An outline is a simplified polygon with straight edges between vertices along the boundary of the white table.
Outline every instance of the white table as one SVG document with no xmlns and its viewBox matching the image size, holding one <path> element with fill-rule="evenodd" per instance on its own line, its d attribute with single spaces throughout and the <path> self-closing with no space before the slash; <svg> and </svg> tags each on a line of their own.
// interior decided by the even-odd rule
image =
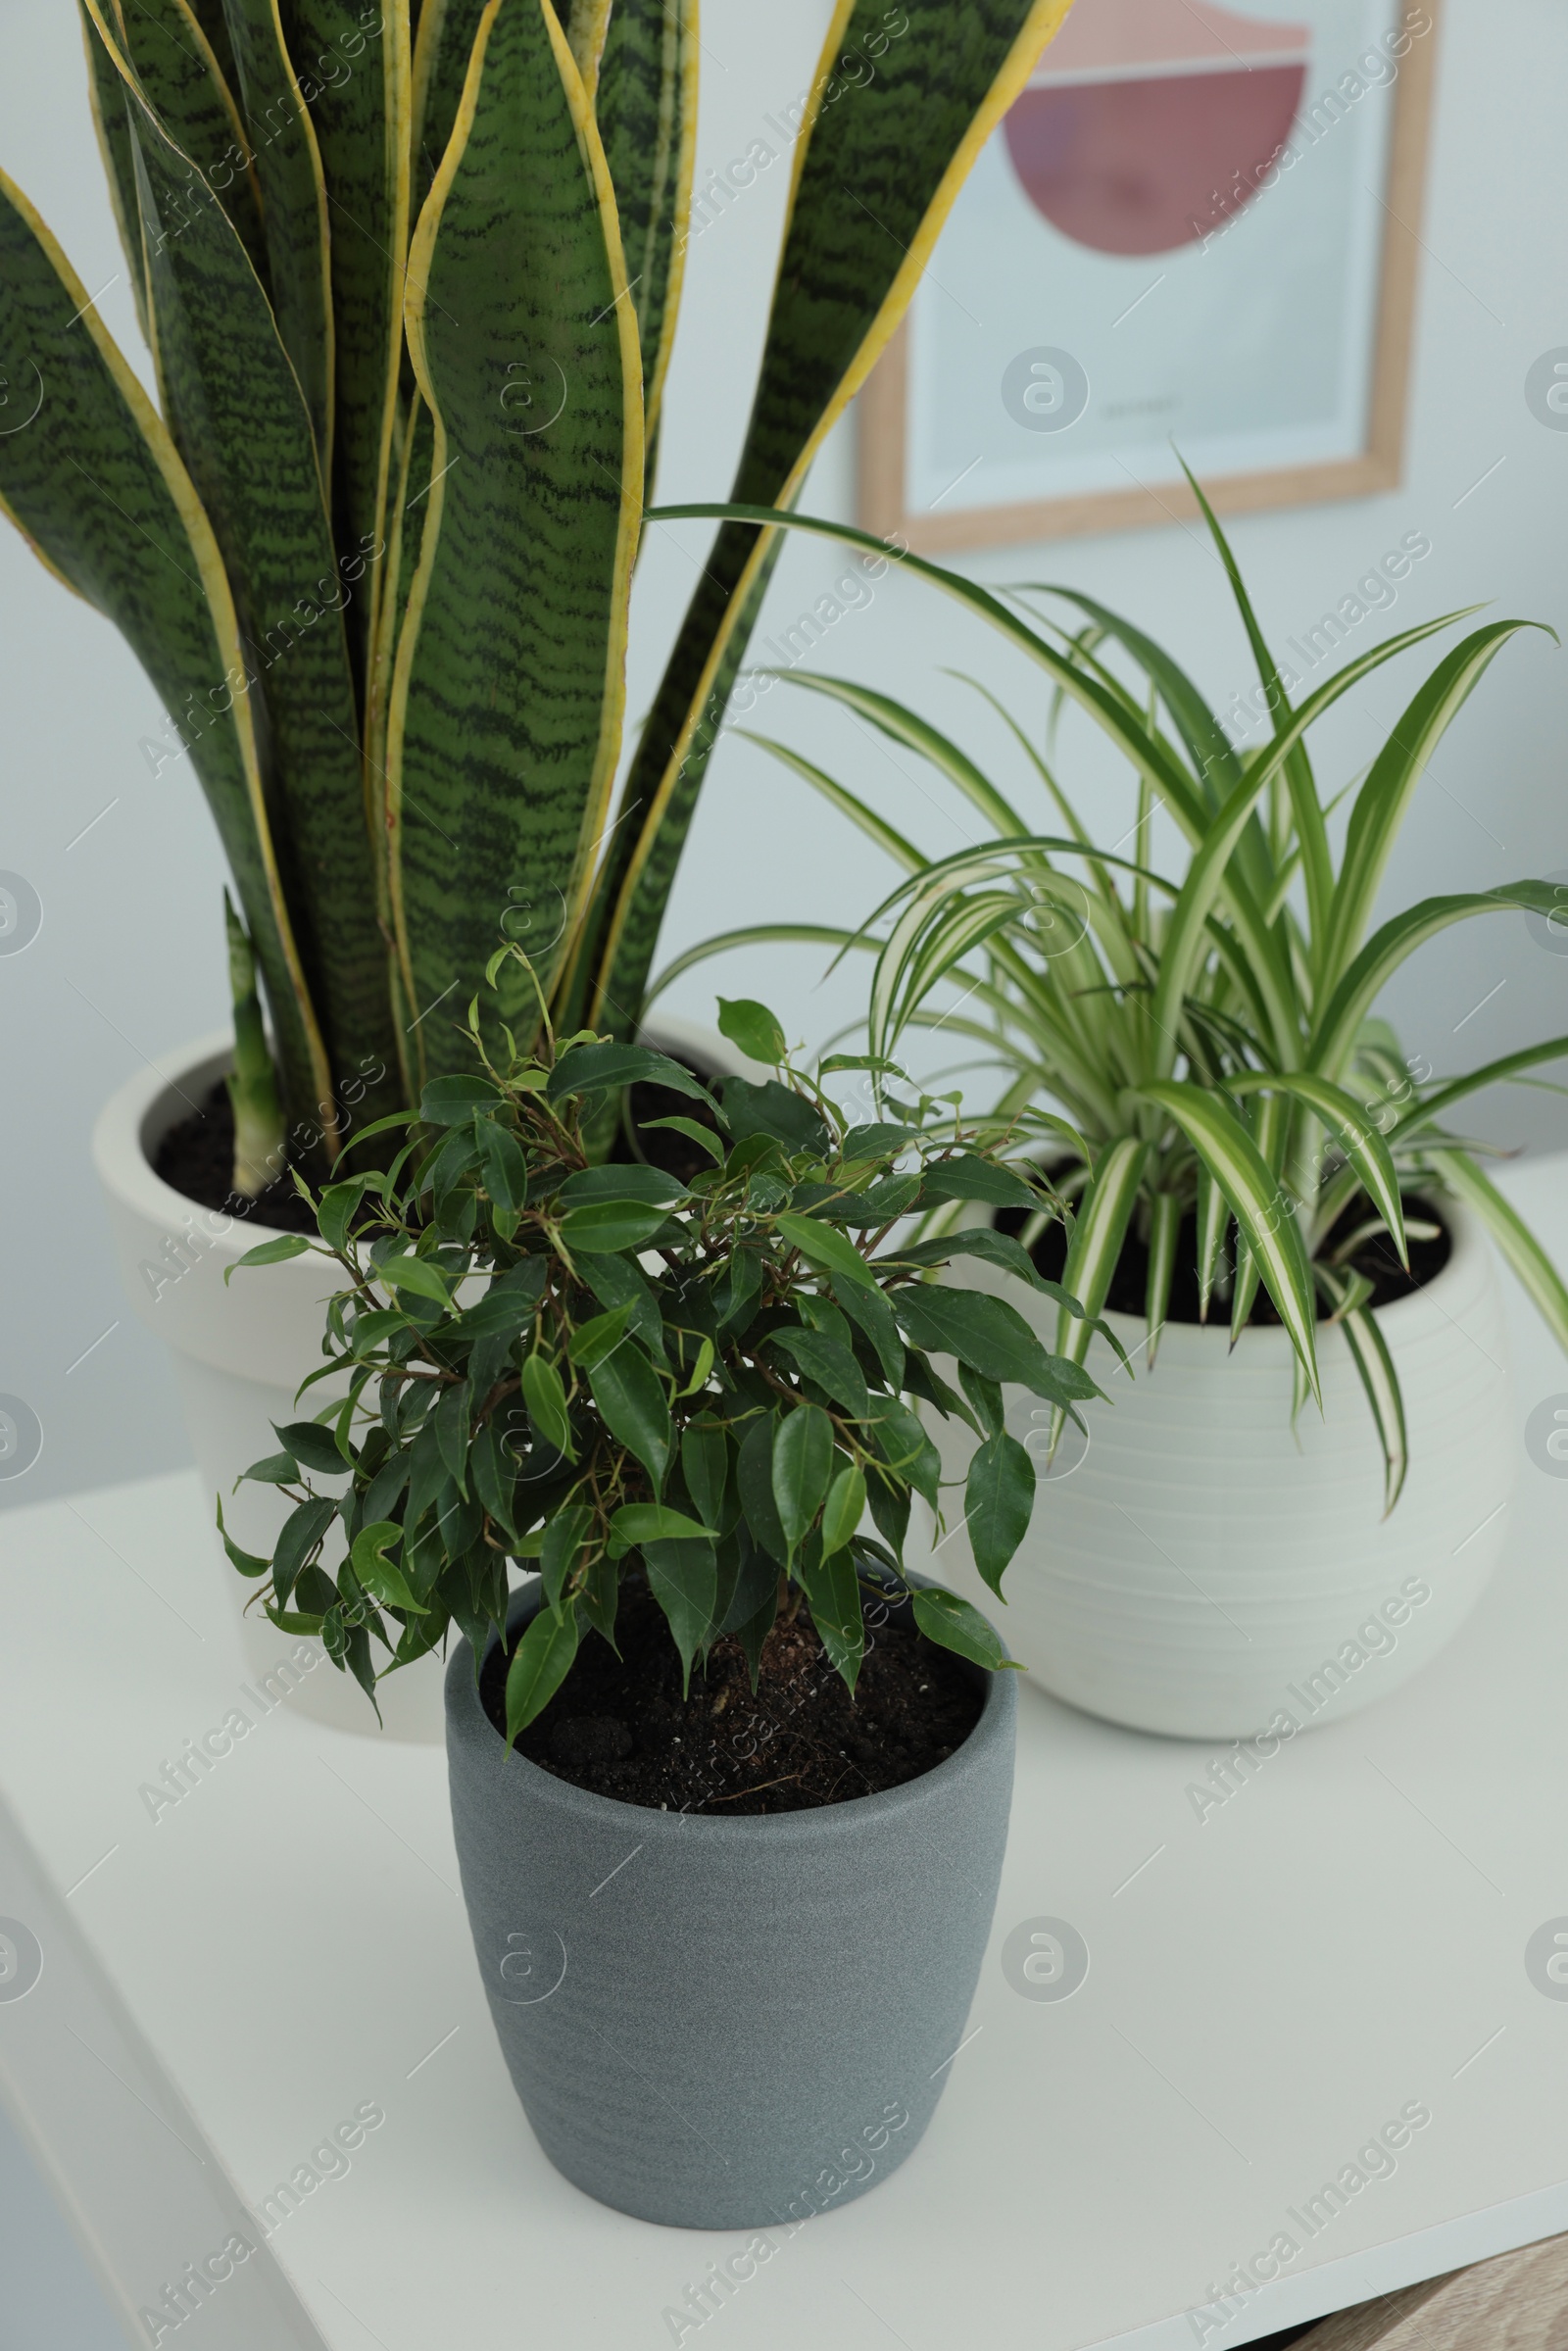
<svg viewBox="0 0 1568 2351">
<path fill-rule="evenodd" d="M 385 2111 L 337 2176 L 313 2188 L 168 2342 L 406 2351 L 703 2344 L 705 2351 L 914 2351 L 1227 2346 L 1568 2228 L 1568 1999 L 1547 1998 L 1525 1972 L 1529 1937 L 1568 1910 L 1568 1486 L 1523 1456 L 1528 1410 L 1568 1386 L 1568 1368 L 1515 1296 L 1514 1344 L 1521 1465 L 1506 1563 L 1474 1620 L 1435 1667 L 1384 1703 L 1287 1745 L 1240 1794 L 1200 1821 L 1186 1788 L 1208 1770 L 1208 1748 L 1119 1733 L 1022 1690 L 1016 1809 L 995 1929 L 966 2041 L 924 2145 L 883 2187 L 808 2225 L 699 2328 L 665 2317 L 738 2240 L 657 2229 L 603 2210 L 563 2181 L 539 2155 L 497 2054 L 459 1895 L 441 1755 L 320 1731 L 281 1706 L 156 1821 L 138 1790 L 184 1742 L 220 1724 L 246 1675 L 195 1479 L 172 1476 L 6 1516 L 0 1528 L 0 1913 L 29 1924 L 45 1954 L 36 1987 L 0 2007 L 0 2092 L 60 2192 L 135 2341 L 153 2336 L 136 2314 L 237 2230 L 258 2236 L 257 2207 L 363 2105 Z M 1065 2002 L 1019 1997 L 1000 1964 L 1007 1932 L 1040 1915 L 1071 1921 L 1091 1950 L 1089 1978 Z M 1308 2241 L 1294 2215 L 1409 2102 L 1432 2120 Z M 1568 1165 L 1543 1158 L 1511 1172 L 1511 1193 L 1568 1260 Z M 1301 2250 L 1222 2326 L 1187 2316 L 1284 2229 Z"/>
</svg>

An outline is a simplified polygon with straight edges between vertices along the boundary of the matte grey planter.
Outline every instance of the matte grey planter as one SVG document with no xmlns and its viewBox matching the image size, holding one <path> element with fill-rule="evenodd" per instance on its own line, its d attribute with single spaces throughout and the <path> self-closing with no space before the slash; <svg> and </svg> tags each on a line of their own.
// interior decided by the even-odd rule
<svg viewBox="0 0 1568 2351">
<path fill-rule="evenodd" d="M 508 1749 L 479 1703 L 467 1642 L 452 1654 L 446 1681 L 451 1800 L 463 1883 L 485 1990 L 513 2080 L 540 2144 L 563 2175 L 602 2202 L 652 2222 L 694 2228 L 755 2228 L 800 2220 L 861 2194 L 909 2155 L 930 2120 L 963 2031 L 993 1915 L 1007 1825 L 1013 1767 L 1015 1696 L 1011 1673 L 984 1676 L 986 1702 L 969 1739 L 937 1769 L 895 1789 L 808 1812 L 730 1819 L 655 1811 L 576 1788 Z M 537 1606 L 537 1585 L 514 1599 L 513 1627 Z"/>
</svg>

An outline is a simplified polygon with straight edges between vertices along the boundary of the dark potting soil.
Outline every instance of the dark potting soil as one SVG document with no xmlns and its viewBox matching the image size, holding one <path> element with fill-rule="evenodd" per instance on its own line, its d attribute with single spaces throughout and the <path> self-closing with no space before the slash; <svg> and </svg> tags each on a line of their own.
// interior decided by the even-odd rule
<svg viewBox="0 0 1568 2351">
<path fill-rule="evenodd" d="M 1356 1249 L 1347 1262 L 1373 1282 L 1372 1306 L 1383 1306 L 1411 1295 L 1432 1281 L 1447 1262 L 1453 1244 L 1440 1208 L 1428 1200 L 1410 1197 L 1403 1200 L 1406 1218 L 1439 1226 L 1435 1241 L 1408 1241 L 1410 1271 L 1406 1274 L 1386 1232 L 1378 1234 Z M 1146 1243 L 1130 1232 L 1112 1280 L 1106 1303 L 1113 1309 L 1140 1318 L 1146 1311 L 1148 1252 Z M 1196 1324 L 1200 1320 L 1196 1266 L 1196 1219 L 1190 1215 L 1182 1223 L 1168 1312 L 1170 1321 Z M 1065 1261 L 1065 1231 L 1058 1221 L 1040 1235 L 1030 1251 L 1037 1270 L 1048 1279 L 1061 1280 Z M 1372 1213 L 1364 1200 L 1346 1211 L 1333 1230 L 1325 1253 L 1331 1253 L 1338 1241 L 1348 1238 Z M 1271 1298 L 1260 1286 L 1249 1318 L 1251 1327 L 1277 1326 L 1280 1318 Z M 1026 1221 L 1024 1211 L 1004 1208 L 997 1210 L 997 1228 L 1016 1237 Z M 1209 1322 L 1228 1325 L 1229 1306 L 1214 1298 L 1210 1305 Z M 1331 1310 L 1322 1298 L 1317 1299 L 1317 1317 L 1324 1320 Z"/>
<path fill-rule="evenodd" d="M 157 1150 L 153 1167 L 158 1176 L 185 1198 L 202 1206 L 280 1230 L 314 1235 L 317 1230 L 315 1215 L 299 1196 L 286 1169 L 251 1200 L 231 1191 L 234 1130 L 232 1108 L 222 1078 L 213 1083 L 201 1106 L 168 1130 Z"/>
<path fill-rule="evenodd" d="M 867 1626 L 866 1651 L 853 1699 L 828 1659 L 804 1602 L 793 1621 L 776 1623 L 763 1647 L 758 1693 L 753 1697 L 744 1650 L 732 1635 L 714 1643 L 706 1674 L 694 1667 L 688 1697 L 682 1698 L 679 1659 L 662 1613 L 642 1580 L 632 1576 L 622 1587 L 615 1631 L 619 1656 L 596 1634 L 588 1635 L 561 1690 L 516 1741 L 521 1752 L 553 1775 L 584 1789 L 651 1808 L 720 1814 L 758 1814 L 816 1808 L 903 1785 L 939 1765 L 968 1738 L 982 1709 L 982 1691 L 956 1658 L 893 1616 Z M 498 1644 L 486 1661 L 479 1686 L 486 1714 L 504 1737 L 507 1657 Z"/>
</svg>

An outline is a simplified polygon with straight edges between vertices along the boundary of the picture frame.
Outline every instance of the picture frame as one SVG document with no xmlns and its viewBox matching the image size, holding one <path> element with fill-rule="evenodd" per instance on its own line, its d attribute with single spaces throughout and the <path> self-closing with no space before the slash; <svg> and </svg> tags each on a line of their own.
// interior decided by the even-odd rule
<svg viewBox="0 0 1568 2351">
<path fill-rule="evenodd" d="M 1198 514 L 1176 452 L 1192 465 L 1216 511 L 1231 514 L 1369 495 L 1397 486 L 1401 470 L 1439 0 L 1079 0 L 1064 27 L 990 143 L 939 240 L 912 309 L 858 399 L 858 520 L 924 555 L 1163 524 Z M 1243 157 L 1196 210 L 1190 196 L 1206 157 Z M 1127 424 L 1095 406 L 1097 382 L 1119 390 Z M 1021 431 L 1023 405 L 1046 410 L 1044 429 Z M 1114 339 L 1143 311 L 1137 335 Z M 1211 354 L 1199 330 L 1215 321 Z"/>
</svg>

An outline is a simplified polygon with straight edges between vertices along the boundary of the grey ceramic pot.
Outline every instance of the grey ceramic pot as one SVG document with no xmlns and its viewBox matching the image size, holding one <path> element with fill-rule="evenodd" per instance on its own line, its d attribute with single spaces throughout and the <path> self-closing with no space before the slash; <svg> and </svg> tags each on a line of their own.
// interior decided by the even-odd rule
<svg viewBox="0 0 1568 2351">
<path fill-rule="evenodd" d="M 513 2082 L 543 2149 L 564 2177 L 604 2203 L 654 2223 L 710 2229 L 789 2225 L 859 2195 L 907 2158 L 930 2121 L 963 2032 L 993 1916 L 1005 1838 L 1013 1770 L 1015 1695 L 1012 1674 L 983 1675 L 984 1708 L 966 1742 L 935 1770 L 895 1789 L 810 1811 L 736 1818 L 658 1812 L 577 1788 L 509 1749 L 479 1704 L 469 1644 L 458 1644 L 445 1679 L 451 1799 L 463 1883 L 484 1986 Z M 514 1597 L 513 1629 L 537 1607 L 537 1584 Z"/>
</svg>

